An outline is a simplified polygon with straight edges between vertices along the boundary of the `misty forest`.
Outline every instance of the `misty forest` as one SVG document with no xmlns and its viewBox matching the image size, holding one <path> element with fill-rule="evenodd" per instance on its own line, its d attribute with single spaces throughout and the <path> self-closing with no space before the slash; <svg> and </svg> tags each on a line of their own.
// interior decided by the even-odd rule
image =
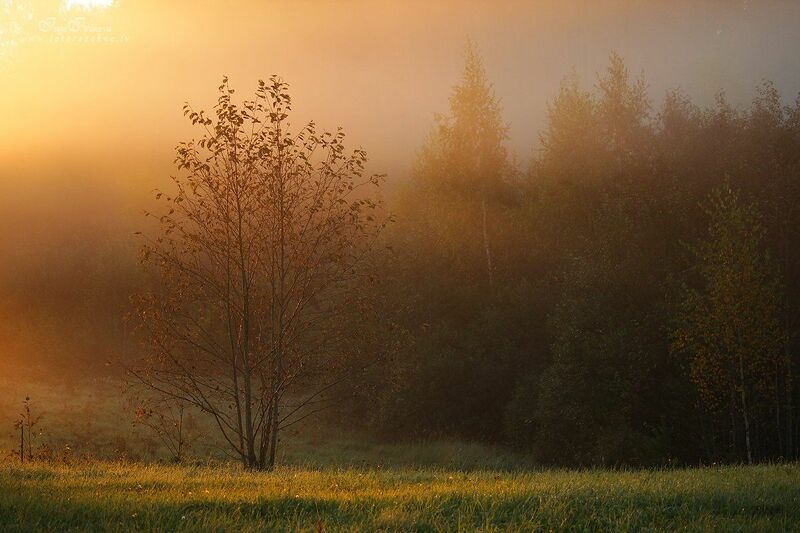
<svg viewBox="0 0 800 533">
<path fill-rule="evenodd" d="M 84 360 L 80 365 L 123 366 L 130 384 L 219 419 L 221 434 L 246 464 L 261 465 L 252 447 L 267 446 L 278 420 L 288 424 L 314 410 L 383 439 L 410 440 L 449 437 L 514 446 L 546 463 L 562 465 L 642 465 L 769 461 L 798 457 L 800 383 L 796 388 L 800 304 L 800 106 L 785 105 L 770 81 L 756 87 L 751 107 L 736 110 L 721 91 L 712 107 L 699 108 L 677 89 L 657 103 L 650 100 L 644 75 L 632 75 L 621 57 L 611 54 L 606 71 L 585 83 L 568 73 L 550 103 L 539 150 L 527 166 L 511 161 L 505 148 L 507 122 L 475 45 L 467 45 L 463 74 L 420 147 L 410 180 L 386 192 L 383 176 L 365 174 L 366 151 L 347 147 L 345 133 L 318 131 L 314 123 L 292 131 L 289 87 L 279 77 L 259 84 L 250 100 L 223 82 L 213 112 L 185 110 L 201 135 L 178 146 L 175 182 L 157 191 L 158 203 L 145 214 L 157 219 L 155 227 L 129 238 L 141 240 L 145 274 L 124 255 L 88 256 L 84 253 L 48 276 L 12 286 L 15 300 L 31 302 L 58 286 L 65 299 L 81 294 L 77 314 L 106 322 L 117 343 L 135 334 L 142 345 L 128 349 L 125 361 Z M 257 432 L 246 438 L 237 421 L 248 407 Z M 248 404 L 231 411 L 227 401 L 244 402 Z M 101 271 L 80 277 L 83 267 Z"/>
<path fill-rule="evenodd" d="M 602 68 L 588 76 L 564 68 L 559 88 L 541 102 L 546 111 L 535 141 L 522 156 L 511 148 L 512 99 L 499 97 L 480 41 L 465 38 L 454 79 L 430 90 L 447 95 L 399 177 L 371 159 L 369 136 L 352 141 L 343 115 L 341 129 L 307 116 L 292 79 L 268 70 L 202 87 L 205 105 L 171 102 L 188 126 L 174 150 L 172 168 L 134 198 L 136 217 L 120 222 L 113 191 L 90 186 L 74 197 L 42 194 L 37 201 L 43 217 L 60 201 L 77 215 L 49 240 L 38 239 L 40 223 L 5 212 L 8 254 L 0 275 L 3 347 L 30 355 L 29 365 L 0 359 L 6 392 L 0 401 L 5 463 L 11 465 L 0 481 L 20 490 L 0 499 L 0 526 L 25 519 L 29 529 L 383 529 L 397 530 L 558 529 L 727 528 L 790 530 L 796 527 L 797 469 L 800 439 L 800 100 L 767 80 L 753 80 L 749 105 L 734 104 L 720 85 L 712 101 L 698 102 L 678 87 L 656 95 L 643 71 L 611 49 Z M 539 478 L 535 476 L 633 476 L 652 471 L 700 476 L 684 501 L 678 478 L 652 482 L 682 505 L 705 509 L 706 517 L 635 514 L 624 492 L 605 494 L 608 517 L 581 514 L 585 501 L 574 509 L 548 507 L 539 495 L 584 482 L 593 495 L 640 478 Z M 69 480 L 82 479 L 99 464 L 138 485 L 138 504 L 121 495 L 91 509 L 34 503 L 41 468 Z M 171 504 L 154 504 L 159 484 L 134 470 L 139 462 L 171 468 L 211 468 L 203 482 L 222 491 L 216 507 L 179 503 L 207 496 L 169 496 Z M 393 468 L 432 485 L 462 475 L 473 487 L 433 512 L 387 492 L 380 478 L 355 478 Z M 280 478 L 256 478 L 282 492 L 243 507 L 245 489 L 214 478 L 232 467 L 239 475 L 294 476 L 290 490 Z M 367 512 L 336 500 L 340 484 L 380 503 Z M 736 493 L 708 485 L 717 472 L 730 472 Z M 759 513 L 771 504 L 762 522 L 734 522 Z M 539 522 L 528 522 L 530 505 L 541 505 Z M 166 469 L 168 482 L 192 475 Z M 404 500 L 401 516 L 384 506 Z M 165 522 L 135 522 L 145 516 L 164 516 Z M 101 226 L 81 216 L 100 212 Z M 348 87 L 329 89 L 348 99 Z"/>
</svg>

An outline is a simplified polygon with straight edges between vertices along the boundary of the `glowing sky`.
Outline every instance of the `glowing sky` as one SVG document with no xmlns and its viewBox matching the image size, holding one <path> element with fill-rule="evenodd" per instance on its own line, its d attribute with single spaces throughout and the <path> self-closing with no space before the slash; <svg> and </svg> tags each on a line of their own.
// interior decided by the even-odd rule
<svg viewBox="0 0 800 533">
<path fill-rule="evenodd" d="M 279 74 L 291 84 L 296 123 L 312 118 L 323 128 L 345 127 L 350 145 L 364 145 L 371 158 L 370 170 L 389 173 L 389 184 L 405 178 L 437 112 L 446 112 L 452 86 L 459 80 L 464 43 L 470 36 L 479 46 L 510 125 L 510 148 L 523 170 L 536 144 L 548 101 L 555 95 L 561 79 L 573 70 L 590 86 L 614 49 L 623 56 L 633 72 L 645 71 L 653 99 L 660 100 L 666 89 L 680 85 L 696 102 L 711 103 L 714 93 L 724 87 L 733 103 L 746 104 L 763 78 L 772 79 L 788 100 L 800 92 L 800 1 L 759 0 L 195 0 L 0 0 L 0 255 L 0 285 L 6 280 L 44 279 L 64 265 L 91 252 L 93 257 L 134 257 L 138 241 L 132 232 L 143 229 L 142 212 L 156 187 L 173 172 L 174 144 L 193 135 L 180 109 L 185 101 L 207 109 L 214 102 L 220 78 L 227 74 L 240 93 L 251 94 L 257 79 Z M 0 365 L 39 353 L 64 355 L 42 346 L 62 346 L 62 337 L 37 326 L 15 323 L 0 297 Z"/>
<path fill-rule="evenodd" d="M 232 2 L 205 0 L 0 0 L 0 183 L 37 169 L 42 180 L 65 167 L 112 182 L 134 181 L 169 172 L 174 144 L 188 135 L 180 109 L 184 101 L 208 106 L 221 76 L 226 73 L 240 91 L 250 91 L 257 80 L 278 72 L 291 84 L 298 121 L 312 117 L 325 127 L 344 126 L 353 142 L 366 146 L 377 168 L 402 177 L 437 112 L 445 111 L 450 88 L 458 79 L 463 45 L 469 35 L 479 44 L 511 125 L 511 148 L 521 161 L 526 161 L 537 138 L 547 100 L 554 95 L 560 79 L 573 69 L 591 85 L 612 49 L 624 55 L 633 71 L 645 70 L 654 97 L 659 100 L 665 89 L 679 84 L 695 99 L 708 102 L 717 90 L 724 87 L 735 102 L 746 103 L 761 78 L 772 78 L 787 98 L 800 91 L 797 51 L 800 47 L 800 3 L 771 1 L 634 1 L 555 0 L 511 1 L 256 0 Z"/>
<path fill-rule="evenodd" d="M 89 10 L 99 8 L 105 8 L 113 6 L 114 0 L 64 0 L 65 9 L 82 9 Z"/>
</svg>

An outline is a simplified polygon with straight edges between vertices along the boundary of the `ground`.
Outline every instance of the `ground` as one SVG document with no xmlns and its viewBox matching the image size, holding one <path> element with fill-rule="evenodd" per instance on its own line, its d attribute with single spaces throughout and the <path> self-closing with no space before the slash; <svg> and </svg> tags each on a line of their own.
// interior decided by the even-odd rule
<svg viewBox="0 0 800 533">
<path fill-rule="evenodd" d="M 7 451 L 0 453 L 0 531 L 139 530 L 245 531 L 288 530 L 328 531 L 576 530 L 800 531 L 800 465 L 733 466 L 667 470 L 621 471 L 599 470 L 576 471 L 543 469 L 530 457 L 501 448 L 470 443 L 438 441 L 409 444 L 386 444 L 312 420 L 283 434 L 279 456 L 281 466 L 273 473 L 250 473 L 227 461 L 213 444 L 213 432 L 191 450 L 190 463 L 179 466 L 164 464 L 169 455 L 145 428 L 131 426 L 130 407 L 114 380 L 77 384 L 70 388 L 0 380 L 6 392 L 0 401 L 0 446 Z M 19 440 L 12 426 L 25 396 L 30 394 L 37 414 L 42 414 L 34 449 L 47 445 L 50 461 L 21 465 L 15 455 Z"/>
<path fill-rule="evenodd" d="M 640 531 L 644 530 L 733 531 L 800 531 L 800 465 L 717 467 L 661 471 L 511 471 L 392 468 L 354 469 L 283 467 L 272 473 L 248 473 L 232 465 L 173 466 L 114 463 L 20 465 L 9 461 L 0 468 L 0 531 L 132 530 L 323 531 L 359 530 L 445 531 L 460 530 L 525 530 Z"/>
</svg>

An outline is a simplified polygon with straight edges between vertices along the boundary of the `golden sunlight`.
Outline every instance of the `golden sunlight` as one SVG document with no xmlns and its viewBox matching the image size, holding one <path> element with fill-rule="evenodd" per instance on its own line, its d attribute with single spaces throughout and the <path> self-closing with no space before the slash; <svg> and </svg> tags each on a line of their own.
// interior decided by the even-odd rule
<svg viewBox="0 0 800 533">
<path fill-rule="evenodd" d="M 76 9 L 83 9 L 87 10 L 97 8 L 106 8 L 112 6 L 115 0 L 64 0 L 64 6 L 67 10 Z"/>
<path fill-rule="evenodd" d="M 699 530 L 800 531 L 800 97 L 800 0 L 706 0 L 0 0 L 0 531 L 534 531 Z"/>
</svg>

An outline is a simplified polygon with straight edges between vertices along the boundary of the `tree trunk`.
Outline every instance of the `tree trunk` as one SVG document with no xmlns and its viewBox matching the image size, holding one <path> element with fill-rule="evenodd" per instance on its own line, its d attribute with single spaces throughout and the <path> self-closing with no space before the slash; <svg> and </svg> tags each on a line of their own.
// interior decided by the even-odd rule
<svg viewBox="0 0 800 533">
<path fill-rule="evenodd" d="M 775 419 L 776 427 L 775 425 L 779 456 L 784 458 L 784 442 L 781 419 L 781 402 L 782 404 L 780 381 L 780 369 L 776 368 L 774 396 L 775 404 Z"/>
<path fill-rule="evenodd" d="M 270 471 L 274 468 L 275 464 L 277 445 L 279 410 L 279 403 L 276 393 L 273 397 L 272 414 L 273 412 L 272 421 L 270 440 L 269 460 L 267 466 Z"/>
<path fill-rule="evenodd" d="M 747 406 L 746 402 L 745 393 L 743 389 L 741 393 L 743 420 L 745 432 L 745 436 L 747 459 L 748 464 L 752 464 L 751 437 L 750 433 L 749 418 L 747 411 Z"/>
<path fill-rule="evenodd" d="M 183 460 L 184 438 L 183 427 L 184 413 L 184 409 L 182 405 L 179 405 L 178 408 L 177 432 L 176 453 L 176 461 L 180 464 Z"/>
<path fill-rule="evenodd" d="M 785 446 L 787 458 L 794 458 L 794 443 L 793 434 L 794 430 L 793 423 L 793 402 L 792 363 L 789 346 L 788 335 L 784 342 L 784 363 L 786 367 L 785 384 L 786 405 L 785 408 L 786 429 Z"/>
<path fill-rule="evenodd" d="M 744 371 L 743 358 L 740 352 L 738 356 L 739 367 L 740 389 L 740 394 L 745 437 L 747 460 L 748 464 L 752 464 L 752 457 L 751 440 L 749 419 L 747 405 L 745 386 Z"/>
<path fill-rule="evenodd" d="M 793 406 L 794 402 L 792 376 L 792 360 L 790 344 L 792 339 L 791 319 L 789 309 L 791 310 L 790 291 L 784 289 L 783 294 L 784 302 L 783 315 L 784 319 L 783 346 L 785 370 L 785 386 L 786 402 L 785 409 L 786 429 L 785 442 L 786 456 L 791 459 L 795 459 L 794 440 L 794 413 Z M 782 227 L 783 257 L 783 272 L 786 276 L 791 271 L 790 252 L 790 227 L 785 223 Z M 789 211 L 791 213 L 795 209 L 793 204 Z M 787 220 L 791 220 L 791 216 L 787 216 Z"/>
<path fill-rule="evenodd" d="M 489 285 L 493 287 L 493 269 L 487 222 L 487 214 L 486 197 L 484 192 L 481 199 L 482 213 L 482 226 L 483 240 L 487 264 L 487 268 Z"/>
<path fill-rule="evenodd" d="M 252 389 L 251 376 L 249 368 L 245 368 L 244 381 L 244 393 L 245 435 L 246 455 L 245 466 L 250 469 L 257 467 L 254 446 L 253 422 L 252 415 Z"/>
<path fill-rule="evenodd" d="M 730 458 L 734 460 L 738 458 L 738 452 L 736 444 L 736 410 L 735 391 L 734 387 L 730 387 L 730 400 L 729 407 L 730 421 L 729 442 Z"/>
</svg>

